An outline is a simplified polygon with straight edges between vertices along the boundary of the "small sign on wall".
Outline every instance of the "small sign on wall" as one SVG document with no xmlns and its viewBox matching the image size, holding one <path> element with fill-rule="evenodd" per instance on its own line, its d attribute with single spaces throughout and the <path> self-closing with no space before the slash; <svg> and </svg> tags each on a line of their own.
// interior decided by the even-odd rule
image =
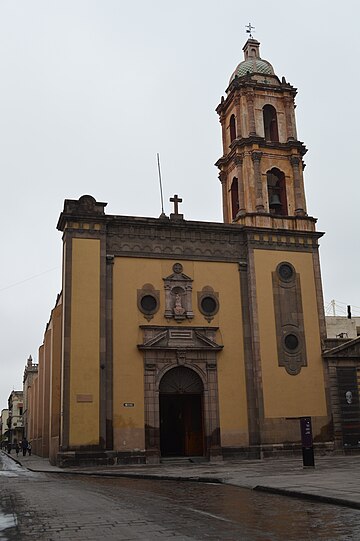
<svg viewBox="0 0 360 541">
<path fill-rule="evenodd" d="M 127 402 L 122 404 L 124 405 L 122 406 L 129 408 L 134 407 L 135 404 L 133 403 Z"/>
<path fill-rule="evenodd" d="M 77 394 L 76 396 L 76 400 L 79 404 L 79 402 L 86 403 L 92 403 L 93 401 L 93 395 L 91 394 Z"/>
</svg>

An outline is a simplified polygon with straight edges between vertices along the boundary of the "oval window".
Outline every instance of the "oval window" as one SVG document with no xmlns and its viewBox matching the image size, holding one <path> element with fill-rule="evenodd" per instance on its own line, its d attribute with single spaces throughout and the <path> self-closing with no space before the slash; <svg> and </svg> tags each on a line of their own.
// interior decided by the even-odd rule
<svg viewBox="0 0 360 541">
<path fill-rule="evenodd" d="M 282 280 L 287 281 L 288 281 L 292 279 L 294 274 L 294 270 L 292 266 L 288 263 L 283 263 L 279 266 L 278 271 L 279 275 Z"/>
<path fill-rule="evenodd" d="M 150 295 L 145 295 L 141 298 L 140 305 L 144 312 L 150 313 L 156 311 L 157 307 L 157 300 L 154 296 Z"/>
<path fill-rule="evenodd" d="M 217 308 L 217 304 L 216 300 L 212 297 L 208 296 L 202 298 L 201 303 L 201 307 L 202 311 L 206 314 L 212 314 L 216 312 Z"/>
<path fill-rule="evenodd" d="M 294 351 L 298 348 L 299 344 L 299 340 L 297 336 L 294 334 L 288 334 L 285 338 L 284 340 L 285 346 L 288 350 L 293 351 Z"/>
</svg>

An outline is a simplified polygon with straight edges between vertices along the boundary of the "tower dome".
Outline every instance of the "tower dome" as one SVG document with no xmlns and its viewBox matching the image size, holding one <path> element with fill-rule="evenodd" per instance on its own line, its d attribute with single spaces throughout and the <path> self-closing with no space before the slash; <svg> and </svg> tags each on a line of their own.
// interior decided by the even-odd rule
<svg viewBox="0 0 360 541">
<path fill-rule="evenodd" d="M 241 77 L 248 73 L 256 73 L 270 75 L 275 75 L 274 69 L 270 63 L 264 59 L 260 58 L 259 49 L 260 43 L 256 40 L 250 37 L 243 48 L 244 54 L 244 60 L 238 64 L 230 79 L 229 84 L 233 81 L 235 77 Z"/>
</svg>

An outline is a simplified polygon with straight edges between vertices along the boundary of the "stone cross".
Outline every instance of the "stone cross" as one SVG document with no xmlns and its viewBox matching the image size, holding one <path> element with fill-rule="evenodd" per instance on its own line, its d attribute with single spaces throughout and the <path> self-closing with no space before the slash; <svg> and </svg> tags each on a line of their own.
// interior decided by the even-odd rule
<svg viewBox="0 0 360 541">
<path fill-rule="evenodd" d="M 182 202 L 182 198 L 179 198 L 177 194 L 175 194 L 173 198 L 172 196 L 169 201 L 174 203 L 174 213 L 175 215 L 179 215 L 179 211 L 178 204 Z"/>
</svg>

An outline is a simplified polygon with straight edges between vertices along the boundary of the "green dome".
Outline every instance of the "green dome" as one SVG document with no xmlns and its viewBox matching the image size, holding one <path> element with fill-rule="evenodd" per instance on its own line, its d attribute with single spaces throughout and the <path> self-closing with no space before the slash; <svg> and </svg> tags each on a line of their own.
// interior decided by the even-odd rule
<svg viewBox="0 0 360 541">
<path fill-rule="evenodd" d="M 240 77 L 244 76 L 247 72 L 252 73 L 258 73 L 263 74 L 274 75 L 275 74 L 272 66 L 269 62 L 258 57 L 253 57 L 243 61 L 239 64 L 233 73 L 230 79 L 229 84 L 234 80 L 235 76 Z"/>
</svg>

